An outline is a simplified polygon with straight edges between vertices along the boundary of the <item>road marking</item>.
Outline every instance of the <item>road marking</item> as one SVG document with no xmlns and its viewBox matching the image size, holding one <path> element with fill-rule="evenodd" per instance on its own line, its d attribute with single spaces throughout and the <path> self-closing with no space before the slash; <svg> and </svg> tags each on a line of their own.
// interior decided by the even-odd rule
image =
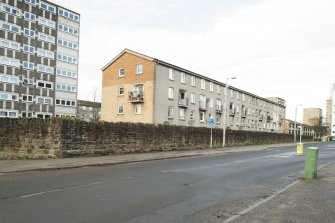
<svg viewBox="0 0 335 223">
<path fill-rule="evenodd" d="M 229 223 L 233 221 L 241 216 L 246 214 L 259 206 L 271 200 L 276 197 L 280 194 L 292 187 L 301 181 L 300 179 L 298 180 L 297 180 L 280 190 L 276 192 L 272 195 L 263 200 L 259 201 L 245 209 L 232 216 L 222 222 L 226 223 Z M 319 166 L 318 170 L 319 170 L 335 162 L 332 161 L 330 162 L 329 162 L 320 166 Z"/>
<path fill-rule="evenodd" d="M 240 160 L 238 161 L 234 161 L 234 163 L 242 163 L 246 161 L 244 160 Z"/>
<path fill-rule="evenodd" d="M 34 196 L 42 195 L 44 194 L 56 192 L 65 190 L 70 189 L 72 189 L 77 188 L 90 186 L 100 184 L 103 182 L 93 182 L 95 183 L 85 184 L 81 185 L 73 186 L 62 188 L 46 191 L 30 194 L 20 196 L 20 198 L 26 198 Z"/>
</svg>

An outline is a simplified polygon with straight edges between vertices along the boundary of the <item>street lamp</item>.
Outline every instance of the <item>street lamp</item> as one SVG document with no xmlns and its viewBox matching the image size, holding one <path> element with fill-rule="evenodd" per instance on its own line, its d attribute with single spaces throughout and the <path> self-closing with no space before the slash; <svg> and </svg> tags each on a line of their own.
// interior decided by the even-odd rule
<svg viewBox="0 0 335 223">
<path fill-rule="evenodd" d="M 297 112 L 297 108 L 298 106 L 302 106 L 302 104 L 297 104 L 295 107 L 295 115 L 294 130 L 294 143 L 296 143 L 296 126 Z"/>
<path fill-rule="evenodd" d="M 227 113 L 227 97 L 229 85 L 228 87 L 228 81 L 231 79 L 236 79 L 236 77 L 229 77 L 231 78 L 227 78 L 226 81 L 225 96 L 224 107 L 223 111 L 224 109 L 223 125 L 223 140 L 222 144 L 224 148 L 225 146 L 225 141 L 226 133 L 226 129 Z"/>
</svg>

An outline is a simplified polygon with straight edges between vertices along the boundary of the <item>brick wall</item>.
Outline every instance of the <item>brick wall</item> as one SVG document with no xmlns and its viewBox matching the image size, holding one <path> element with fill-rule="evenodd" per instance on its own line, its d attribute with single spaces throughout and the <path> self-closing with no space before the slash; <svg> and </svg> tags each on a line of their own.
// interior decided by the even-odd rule
<svg viewBox="0 0 335 223">
<path fill-rule="evenodd" d="M 85 156 L 142 152 L 157 151 L 198 149 L 204 149 L 209 147 L 210 139 L 210 128 L 185 127 L 181 126 L 155 125 L 136 123 L 112 123 L 106 122 L 94 123 L 90 123 L 74 120 L 63 120 L 57 119 L 51 120 L 29 119 L 0 119 L 0 159 L 5 159 L 28 158 L 32 159 L 51 158 L 75 156 Z M 227 130 L 227 146 L 292 142 L 293 138 L 292 135 Z M 221 147 L 222 143 L 222 129 L 213 129 L 213 147 Z M 305 140 L 311 140 L 311 138 L 305 138 Z"/>
</svg>

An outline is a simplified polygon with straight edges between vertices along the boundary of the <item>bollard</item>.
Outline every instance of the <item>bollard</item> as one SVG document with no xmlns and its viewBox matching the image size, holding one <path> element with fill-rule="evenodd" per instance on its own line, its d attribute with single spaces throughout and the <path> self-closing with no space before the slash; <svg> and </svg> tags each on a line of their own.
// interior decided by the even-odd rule
<svg viewBox="0 0 335 223">
<path fill-rule="evenodd" d="M 318 151 L 319 149 L 315 147 L 308 147 L 306 151 L 305 163 L 304 176 L 305 179 L 315 179 L 317 176 L 317 167 L 318 155 Z"/>
</svg>

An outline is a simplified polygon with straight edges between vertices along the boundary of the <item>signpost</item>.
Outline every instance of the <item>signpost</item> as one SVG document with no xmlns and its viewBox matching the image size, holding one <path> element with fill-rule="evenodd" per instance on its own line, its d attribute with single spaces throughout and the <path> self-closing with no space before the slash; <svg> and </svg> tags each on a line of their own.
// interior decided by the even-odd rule
<svg viewBox="0 0 335 223">
<path fill-rule="evenodd" d="M 212 135 L 212 129 L 215 123 L 215 122 L 214 118 L 210 118 L 209 121 L 209 123 L 211 127 L 211 131 L 210 144 L 210 148 L 212 148 L 212 140 L 213 142 Z"/>
<path fill-rule="evenodd" d="M 297 151 L 296 155 L 303 155 L 303 143 L 297 143 Z"/>
</svg>

